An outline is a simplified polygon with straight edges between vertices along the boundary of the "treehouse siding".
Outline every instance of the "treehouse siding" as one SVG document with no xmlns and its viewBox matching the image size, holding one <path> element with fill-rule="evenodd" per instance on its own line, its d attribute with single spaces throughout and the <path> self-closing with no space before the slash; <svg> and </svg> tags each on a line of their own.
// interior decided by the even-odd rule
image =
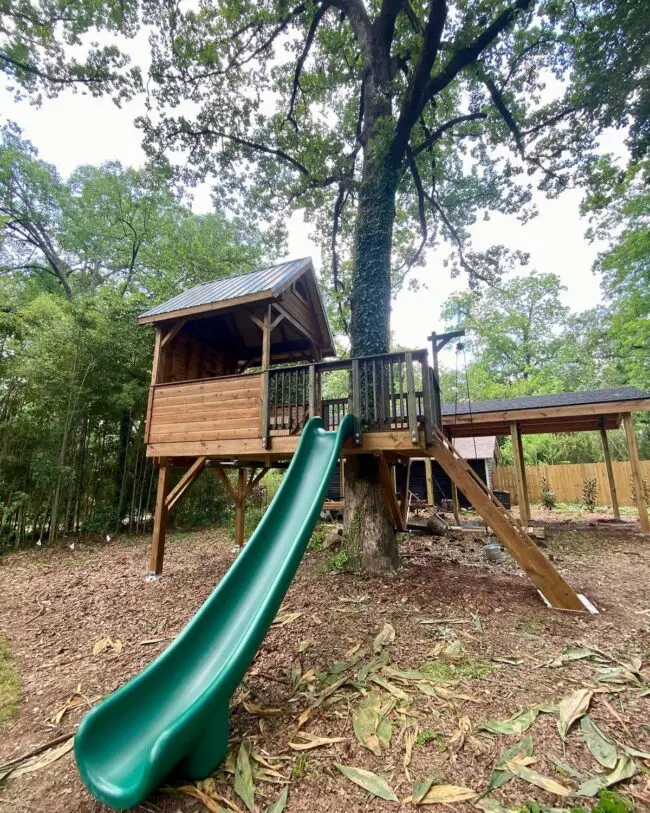
<svg viewBox="0 0 650 813">
<path fill-rule="evenodd" d="M 261 405 L 260 399 L 261 375 L 245 375 L 218 379 L 186 382 L 168 385 L 159 385 L 154 388 L 150 431 L 148 442 L 158 444 L 203 441 L 214 441 L 244 438 L 256 438 L 260 436 Z"/>
<path fill-rule="evenodd" d="M 166 382 L 185 381 L 192 379 L 205 378 L 228 375 L 234 371 L 233 363 L 226 353 L 217 350 L 207 344 L 181 332 L 173 338 L 163 356 L 162 380 Z"/>
</svg>

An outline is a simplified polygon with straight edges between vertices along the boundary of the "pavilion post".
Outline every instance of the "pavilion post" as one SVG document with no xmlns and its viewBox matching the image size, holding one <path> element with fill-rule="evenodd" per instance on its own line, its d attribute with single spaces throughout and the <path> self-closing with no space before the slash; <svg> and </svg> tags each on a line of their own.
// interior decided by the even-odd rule
<svg viewBox="0 0 650 813">
<path fill-rule="evenodd" d="M 607 476 L 611 503 L 613 514 L 616 519 L 620 519 L 620 513 L 617 493 L 610 451 L 604 419 L 601 419 L 600 428 L 600 436 Z"/>
<path fill-rule="evenodd" d="M 431 458 L 427 457 L 424 460 L 426 484 L 427 502 L 428 505 L 433 506 L 435 502 L 433 483 L 432 464 Z"/>
<path fill-rule="evenodd" d="M 521 434 L 519 423 L 515 421 L 510 424 L 513 451 L 520 518 L 523 527 L 527 527 L 530 523 L 530 506 L 527 486 Z"/>
<path fill-rule="evenodd" d="M 451 485 L 452 509 L 455 521 L 457 526 L 461 525 L 459 506 L 458 488 L 456 483 L 452 478 Z"/>
<path fill-rule="evenodd" d="M 623 421 L 626 437 L 631 470 L 637 508 L 639 515 L 639 521 L 642 532 L 646 533 L 650 533 L 650 523 L 644 490 L 644 486 L 639 457 L 635 431 L 632 419 L 632 414 L 628 412 L 623 414 Z"/>
<path fill-rule="evenodd" d="M 166 530 L 169 510 L 167 504 L 167 498 L 170 488 L 172 468 L 171 460 L 167 458 L 160 458 L 158 482 L 150 563 L 150 571 L 152 575 L 158 576 L 162 574 L 164 555 Z"/>
</svg>

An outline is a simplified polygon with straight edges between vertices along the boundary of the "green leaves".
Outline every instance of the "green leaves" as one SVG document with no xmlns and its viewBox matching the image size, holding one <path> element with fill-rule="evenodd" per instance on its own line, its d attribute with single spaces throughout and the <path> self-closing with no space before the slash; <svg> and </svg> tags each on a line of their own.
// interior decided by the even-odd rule
<svg viewBox="0 0 650 813">
<path fill-rule="evenodd" d="M 614 770 L 605 776 L 598 776 L 585 780 L 580 786 L 576 792 L 577 795 L 587 797 L 595 796 L 601 789 L 609 787 L 633 776 L 636 772 L 636 767 L 634 762 L 630 756 L 626 755 L 619 758 Z"/>
<path fill-rule="evenodd" d="M 497 762 L 490 777 L 488 787 L 488 791 L 496 789 L 506 784 L 515 774 L 504 768 L 509 761 L 519 759 L 522 757 L 533 757 L 534 745 L 531 737 L 528 735 L 504 751 Z"/>
<path fill-rule="evenodd" d="M 398 800 L 393 790 L 383 778 L 373 772 L 363 769 L 339 764 L 335 763 L 339 771 L 348 779 L 373 795 L 384 800 L 397 802 Z"/>
<path fill-rule="evenodd" d="M 242 741 L 237 758 L 235 769 L 234 789 L 237 794 L 243 801 L 250 813 L 255 813 L 255 793 L 253 775 L 250 759 L 250 744 L 246 741 Z"/>
<path fill-rule="evenodd" d="M 554 707 L 544 704 L 539 704 L 535 706 L 521 710 L 510 717 L 503 720 L 489 720 L 478 728 L 494 733 L 514 735 L 518 735 L 523 733 L 529 729 L 535 721 L 540 713 L 549 713 L 554 711 Z"/>
<path fill-rule="evenodd" d="M 589 750 L 594 757 L 603 767 L 611 769 L 615 767 L 617 760 L 617 752 L 614 743 L 606 737 L 593 720 L 587 714 L 581 718 L 580 722 L 581 734 Z"/>
</svg>

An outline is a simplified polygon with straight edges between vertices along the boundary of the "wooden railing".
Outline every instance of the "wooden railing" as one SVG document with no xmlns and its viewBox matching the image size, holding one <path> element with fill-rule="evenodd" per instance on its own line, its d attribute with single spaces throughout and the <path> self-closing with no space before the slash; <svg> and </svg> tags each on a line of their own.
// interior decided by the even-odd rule
<svg viewBox="0 0 650 813">
<path fill-rule="evenodd" d="M 263 447 L 270 448 L 273 435 L 284 434 L 299 434 L 309 417 L 320 414 L 327 429 L 336 429 L 345 414 L 352 412 L 356 422 L 354 437 L 355 443 L 360 444 L 363 432 L 371 431 L 408 430 L 413 443 L 419 442 L 419 427 L 423 426 L 427 442 L 431 441 L 434 428 L 440 426 L 440 417 L 435 398 L 437 388 L 433 371 L 428 365 L 428 350 L 417 350 L 351 359 L 292 366 L 270 368 L 264 372 L 262 415 Z M 347 371 L 347 391 L 343 397 L 322 399 L 324 380 L 328 374 L 337 371 Z"/>
</svg>

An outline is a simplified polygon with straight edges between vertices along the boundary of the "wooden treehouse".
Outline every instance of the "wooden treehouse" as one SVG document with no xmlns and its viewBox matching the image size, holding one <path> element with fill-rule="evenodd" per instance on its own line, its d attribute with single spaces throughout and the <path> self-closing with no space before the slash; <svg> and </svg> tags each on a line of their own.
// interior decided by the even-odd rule
<svg viewBox="0 0 650 813">
<path fill-rule="evenodd" d="M 437 370 L 429 366 L 427 349 L 360 358 L 325 360 L 334 355 L 333 338 L 311 260 L 307 258 L 200 285 L 144 313 L 137 322 L 155 326 L 156 336 L 145 433 L 148 456 L 154 457 L 160 468 L 150 569 L 155 575 L 162 572 L 167 515 L 207 464 L 215 468 L 237 509 L 236 539 L 243 544 L 246 496 L 269 468 L 282 465 L 293 455 L 306 420 L 319 414 L 326 429 L 334 430 L 348 410 L 355 418 L 355 434 L 344 444 L 343 455 L 372 454 L 378 457 L 380 475 L 397 529 L 405 527 L 408 504 L 408 460 L 414 457 L 434 457 L 554 607 L 583 609 L 582 603 L 537 547 L 461 457 L 444 433 Z M 395 494 L 394 466 L 405 466 L 401 495 Z M 178 483 L 171 488 L 172 468 L 185 469 Z M 226 471 L 237 470 L 236 484 L 231 483 Z"/>
</svg>

